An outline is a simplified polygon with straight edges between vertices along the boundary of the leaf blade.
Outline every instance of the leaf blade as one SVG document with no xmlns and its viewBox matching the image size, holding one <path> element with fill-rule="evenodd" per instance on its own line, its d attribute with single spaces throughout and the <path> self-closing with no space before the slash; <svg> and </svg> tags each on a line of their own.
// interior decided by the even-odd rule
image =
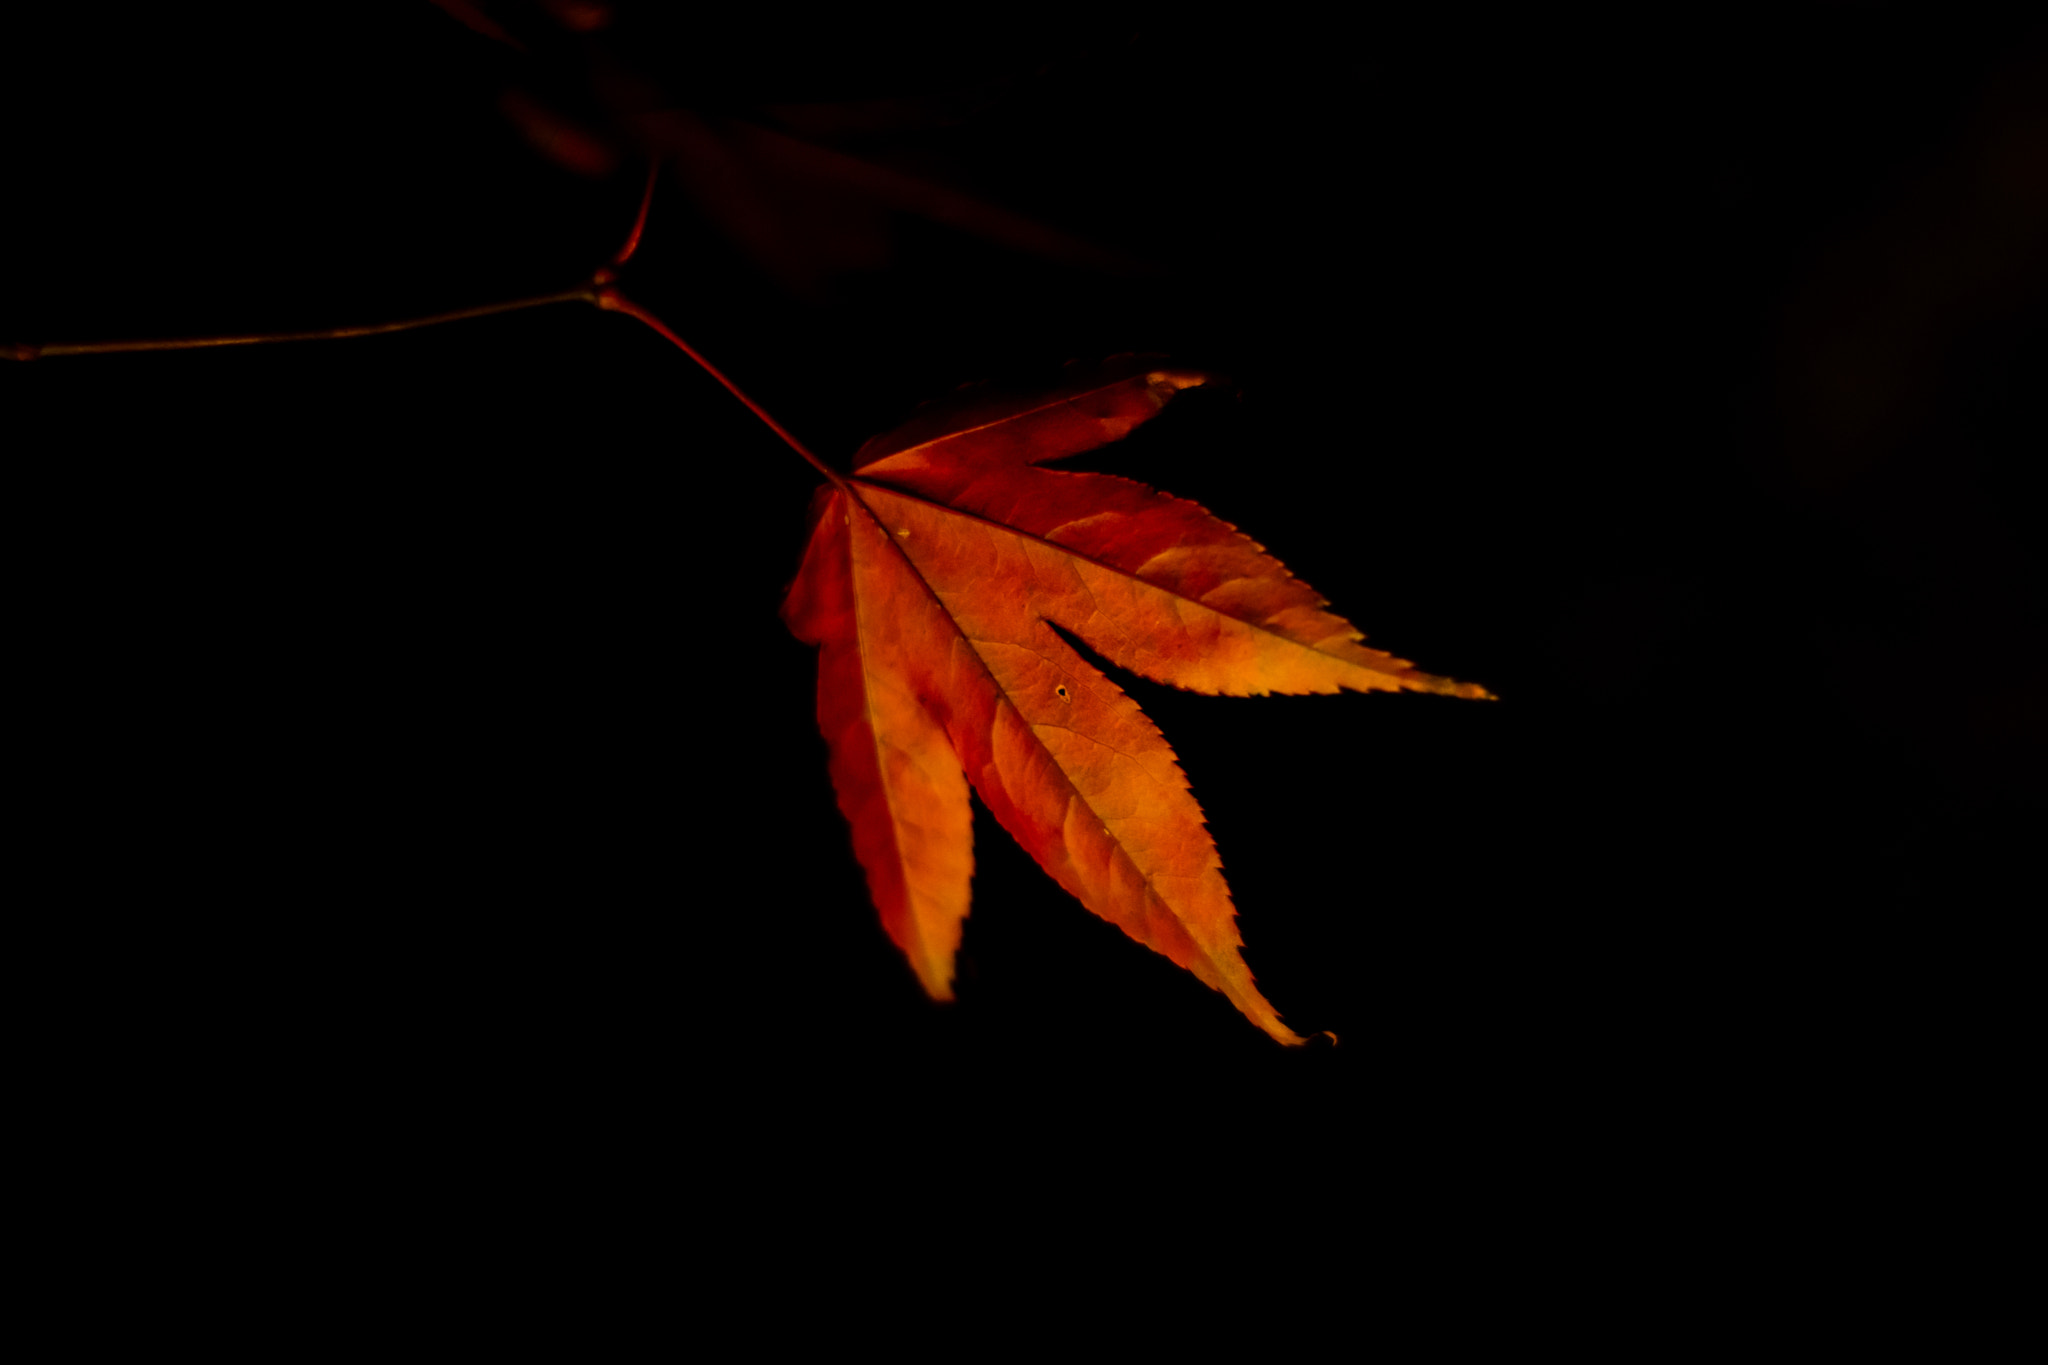
<svg viewBox="0 0 2048 1365">
<path fill-rule="evenodd" d="M 988 538 L 1016 537 L 1029 570 L 1017 581 L 1030 583 L 1042 614 L 1074 633 L 1111 662 L 1155 681 L 1213 695 L 1326 694 L 1342 690 L 1421 690 L 1479 699 L 1491 697 L 1483 688 L 1423 673 L 1406 661 L 1361 645 L 1363 635 L 1259 545 L 1197 505 L 1115 476 L 1007 468 L 967 479 L 911 477 L 862 493 L 885 519 L 912 531 L 909 546 L 934 542 L 946 518 L 970 517 Z M 1067 515 L 1074 508 L 1094 509 L 1079 521 Z"/>
<path fill-rule="evenodd" d="M 874 603 L 902 595 L 903 566 L 885 544 L 877 554 L 868 518 L 851 516 L 846 494 L 834 489 L 820 507 L 801 571 L 785 603 L 784 618 L 798 638 L 821 647 L 817 713 L 838 804 L 853 830 L 855 852 L 886 932 L 905 954 L 925 991 L 935 1000 L 951 1000 L 954 964 L 969 903 L 972 868 L 972 822 L 967 785 L 950 742 L 920 699 L 932 680 L 917 676 L 918 659 L 928 656 L 900 636 L 917 622 L 874 612 Z"/>
<path fill-rule="evenodd" d="M 855 455 L 854 472 L 868 478 L 893 478 L 928 469 L 989 469 L 1040 463 L 1089 451 L 1118 440 L 1156 415 L 1180 391 L 1214 382 L 1212 375 L 1163 365 L 1161 356 L 1127 354 L 1093 366 L 1072 366 L 1059 385 L 1021 392 L 974 385 L 922 407 L 908 422 L 865 443 Z"/>
<path fill-rule="evenodd" d="M 1196 504 L 1121 478 L 1038 467 L 1122 436 L 1205 376 L 1129 355 L 1070 373 L 1051 390 L 1021 395 L 974 389 L 937 404 L 861 449 L 856 476 L 835 478 L 784 611 L 794 631 L 821 648 L 819 718 L 833 752 L 833 780 L 884 921 L 935 998 L 947 998 L 971 869 L 969 786 L 1025 851 L 1092 912 L 1191 972 L 1279 1043 L 1301 1044 L 1253 981 L 1214 843 L 1170 745 L 1130 698 L 1059 635 L 1065 629 L 1117 666 L 1190 690 L 1236 695 L 1409 689 L 1485 698 L 1484 688 L 1430 675 L 1362 643 L 1362 634 L 1258 544 Z M 911 884 L 920 876 L 947 889 L 920 902 Z"/>
</svg>

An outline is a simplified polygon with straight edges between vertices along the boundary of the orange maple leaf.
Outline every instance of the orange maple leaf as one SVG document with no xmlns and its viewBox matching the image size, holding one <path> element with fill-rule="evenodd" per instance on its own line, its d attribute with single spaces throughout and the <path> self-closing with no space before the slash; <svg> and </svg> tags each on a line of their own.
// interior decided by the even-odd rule
<svg viewBox="0 0 2048 1365">
<path fill-rule="evenodd" d="M 933 999 L 949 999 L 972 873 L 970 786 L 1018 843 L 1087 908 L 1199 977 L 1280 1043 L 1302 1043 L 1253 984 L 1215 846 L 1170 746 L 1134 702 L 1054 631 L 1060 626 L 1120 668 L 1187 690 L 1228 695 L 1415 689 L 1485 699 L 1483 688 L 1432 676 L 1359 643 L 1363 635 L 1252 540 L 1197 505 L 1115 476 L 1035 467 L 1118 440 L 1205 377 L 1135 355 L 1072 373 L 1051 392 L 1004 396 L 975 391 L 931 406 L 857 452 L 854 474 L 820 489 L 802 565 L 782 610 L 796 636 L 821 648 L 818 711 L 837 795 L 882 922 Z"/>
</svg>

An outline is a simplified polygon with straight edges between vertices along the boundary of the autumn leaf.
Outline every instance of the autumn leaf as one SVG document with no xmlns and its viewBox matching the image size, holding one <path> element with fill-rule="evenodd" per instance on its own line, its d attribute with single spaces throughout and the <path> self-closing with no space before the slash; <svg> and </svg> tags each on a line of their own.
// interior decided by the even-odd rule
<svg viewBox="0 0 2048 1365">
<path fill-rule="evenodd" d="M 1225 994 L 1245 1016 L 1281 1043 L 1302 1043 L 1258 990 L 1246 965 L 1217 851 L 1170 746 L 1136 704 L 1059 635 L 1063 629 L 1121 668 L 1189 691 L 1237 696 L 1412 689 L 1483 699 L 1484 689 L 1421 673 L 1401 659 L 1363 647 L 1362 635 L 1253 541 L 1197 505 L 1116 476 L 1037 467 L 1118 440 L 1206 376 L 1135 355 L 1073 372 L 1052 390 L 1019 396 L 969 390 L 861 447 L 853 474 L 819 490 L 804 560 L 783 608 L 790 629 L 820 649 L 818 709 L 834 786 L 882 922 L 933 999 L 949 999 L 972 877 L 970 789 L 1053 878 L 1092 911 Z"/>
</svg>

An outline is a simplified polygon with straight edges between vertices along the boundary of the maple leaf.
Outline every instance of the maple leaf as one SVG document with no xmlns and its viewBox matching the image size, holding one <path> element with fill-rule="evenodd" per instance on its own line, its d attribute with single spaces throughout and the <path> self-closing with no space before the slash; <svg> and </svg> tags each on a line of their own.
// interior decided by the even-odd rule
<svg viewBox="0 0 2048 1365">
<path fill-rule="evenodd" d="M 1236 696 L 1411 689 L 1484 699 L 1485 689 L 1429 675 L 1359 643 L 1364 636 L 1260 546 L 1199 506 L 1120 477 L 1036 467 L 1116 441 L 1208 375 L 1164 367 L 1157 356 L 1127 356 L 1071 373 L 1053 390 L 1021 396 L 972 391 L 924 408 L 907 424 L 862 446 L 852 474 L 819 490 L 806 551 L 782 612 L 797 637 L 820 648 L 818 720 L 829 747 L 832 780 L 881 921 L 933 999 L 949 999 L 972 875 L 970 785 L 1007 832 L 1083 905 L 1223 993 L 1249 1019 L 1281 1043 L 1302 1043 L 1253 984 L 1215 846 L 1170 746 L 1133 701 L 1059 636 L 1056 625 L 1120 668 L 1187 690 Z"/>
</svg>

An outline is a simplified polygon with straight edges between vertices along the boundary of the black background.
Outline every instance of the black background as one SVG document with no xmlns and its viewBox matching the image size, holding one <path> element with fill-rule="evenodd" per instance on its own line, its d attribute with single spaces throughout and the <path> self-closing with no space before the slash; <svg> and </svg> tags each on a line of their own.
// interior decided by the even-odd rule
<svg viewBox="0 0 2048 1365">
<path fill-rule="evenodd" d="M 1831 1114 L 1976 1110 L 2019 1016 L 2015 948 L 2039 891 L 2020 800 L 2041 756 L 2040 507 L 2019 492 L 2042 441 L 2044 154 L 2039 32 L 1867 6 L 1781 6 L 1770 20 L 1667 20 L 1634 32 L 1445 18 L 1324 32 L 1284 25 L 963 18 L 941 43 L 907 26 L 817 31 L 636 10 L 580 38 L 506 5 L 522 54 L 423 4 L 350 14 L 44 20 L 6 31 L 0 340 L 45 343 L 374 322 L 573 285 L 614 250 L 639 196 L 638 152 L 602 93 L 630 70 L 672 104 L 775 122 L 769 106 L 896 97 L 955 111 L 953 122 L 846 143 L 1149 267 L 1094 267 L 828 195 L 749 242 L 671 172 L 626 285 L 832 461 L 955 384 L 1143 349 L 1231 375 L 1234 395 L 1190 394 L 1133 439 L 1088 461 L 1198 500 L 1264 542 L 1382 647 L 1502 697 L 1203 698 L 1119 677 L 1175 745 L 1218 840 L 1258 980 L 1291 1025 L 1343 1040 L 1283 1051 L 1213 994 L 1072 903 L 978 811 L 975 898 L 953 1007 L 930 1006 L 873 920 L 814 730 L 814 657 L 778 621 L 816 476 L 683 357 L 631 321 L 574 304 L 383 338 L 171 354 L 55 358 L 0 368 L 16 562 L 17 731 L 37 754 L 34 835 L 61 873 L 17 901 L 56 932 L 20 966 L 53 1001 L 39 1040 L 159 1115 L 241 1110 L 370 1134 L 586 1129 L 612 1140 L 814 1155 L 909 1112 L 948 1153 L 1024 1125 L 1142 1112 L 1103 1159 L 1134 1162 L 1175 1131 L 1227 1148 L 1265 1131 L 1341 1167 L 1362 1154 L 1576 1150 L 1641 1162 L 1672 1134 L 1773 1153 Z M 617 170 L 581 177 L 537 154 L 498 108 L 515 86 L 615 140 Z M 847 223 L 883 235 L 849 266 L 832 243 Z"/>
</svg>

